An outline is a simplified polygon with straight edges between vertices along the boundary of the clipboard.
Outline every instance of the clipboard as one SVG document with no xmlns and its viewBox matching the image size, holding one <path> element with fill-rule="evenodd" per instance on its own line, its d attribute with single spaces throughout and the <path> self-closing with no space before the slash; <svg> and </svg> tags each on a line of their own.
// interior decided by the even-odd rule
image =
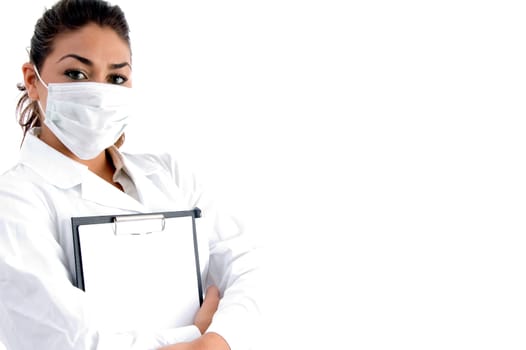
<svg viewBox="0 0 526 350">
<path fill-rule="evenodd" d="M 74 279 L 75 286 L 84 291 L 90 310 L 95 311 L 92 315 L 101 315 L 97 322 L 100 328 L 120 331 L 157 330 L 192 325 L 196 313 L 203 301 L 203 291 L 200 271 L 195 219 L 202 215 L 199 207 L 192 210 L 118 215 L 75 217 L 71 218 L 73 236 L 76 275 Z"/>
</svg>

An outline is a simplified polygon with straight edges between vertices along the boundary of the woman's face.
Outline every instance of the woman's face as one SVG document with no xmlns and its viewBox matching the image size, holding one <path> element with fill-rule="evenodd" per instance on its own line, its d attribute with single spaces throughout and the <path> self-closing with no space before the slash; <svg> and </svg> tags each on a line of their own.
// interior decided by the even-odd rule
<svg viewBox="0 0 526 350">
<path fill-rule="evenodd" d="M 131 53 L 126 42 L 120 38 L 114 30 L 109 27 L 101 27 L 95 24 L 89 24 L 78 30 L 57 35 L 53 43 L 53 50 L 45 60 L 40 72 L 40 76 L 45 83 L 86 82 L 95 82 L 122 85 L 128 87 L 132 86 Z M 38 80 L 33 78 L 33 86 L 36 90 L 37 96 L 33 96 L 29 90 L 31 99 L 39 99 L 44 107 L 46 105 L 47 89 Z"/>
</svg>

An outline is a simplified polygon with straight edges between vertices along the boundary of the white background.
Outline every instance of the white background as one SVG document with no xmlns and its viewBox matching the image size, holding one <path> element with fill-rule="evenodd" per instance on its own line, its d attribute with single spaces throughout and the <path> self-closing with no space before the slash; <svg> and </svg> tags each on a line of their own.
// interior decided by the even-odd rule
<svg viewBox="0 0 526 350">
<path fill-rule="evenodd" d="M 169 151 L 188 161 L 224 204 L 236 211 L 264 249 L 265 282 L 263 307 L 266 327 L 260 349 L 524 349 L 526 320 L 525 245 L 526 176 L 525 155 L 526 13 L 521 1 L 293 1 L 120 1 L 132 28 L 135 88 L 142 94 L 134 123 L 127 133 L 127 151 Z M 2 171 L 16 160 L 21 134 L 15 121 L 16 88 L 35 21 L 49 1 L 15 1 L 1 12 L 2 52 L 0 78 L 0 139 Z"/>
</svg>

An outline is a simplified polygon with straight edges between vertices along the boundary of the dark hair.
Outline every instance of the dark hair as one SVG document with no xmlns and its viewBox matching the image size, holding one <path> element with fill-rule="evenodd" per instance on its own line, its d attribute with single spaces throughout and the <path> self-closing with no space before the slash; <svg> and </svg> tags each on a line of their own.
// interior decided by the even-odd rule
<svg viewBox="0 0 526 350">
<path fill-rule="evenodd" d="M 36 23 L 31 43 L 29 54 L 30 62 L 40 71 L 45 60 L 52 51 L 54 40 L 57 35 L 66 31 L 72 31 L 77 30 L 90 23 L 95 23 L 102 27 L 107 26 L 114 30 L 120 38 L 124 40 L 131 49 L 129 34 L 129 27 L 127 21 L 123 12 L 119 6 L 110 4 L 106 1 L 102 0 L 60 0 L 49 9 L 46 10 L 42 16 Z M 23 84 L 17 84 L 18 89 L 23 92 L 16 106 L 16 110 L 18 117 L 18 121 L 23 130 L 24 137 L 29 129 L 36 126 L 40 126 L 39 116 L 40 112 L 36 101 L 31 101 Z"/>
</svg>

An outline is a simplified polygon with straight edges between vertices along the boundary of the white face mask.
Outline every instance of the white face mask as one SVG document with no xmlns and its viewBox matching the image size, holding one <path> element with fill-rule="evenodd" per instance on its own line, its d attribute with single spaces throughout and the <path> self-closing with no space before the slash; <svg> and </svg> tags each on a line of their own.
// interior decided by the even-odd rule
<svg viewBox="0 0 526 350">
<path fill-rule="evenodd" d="M 130 114 L 130 106 L 132 89 L 114 84 L 87 82 L 60 83 L 46 85 L 43 81 L 35 68 L 37 76 L 42 83 L 48 90 L 47 102 L 44 123 L 65 146 L 80 159 L 86 160 L 94 158 L 107 148 L 115 143 L 122 134 L 127 125 Z"/>
</svg>

